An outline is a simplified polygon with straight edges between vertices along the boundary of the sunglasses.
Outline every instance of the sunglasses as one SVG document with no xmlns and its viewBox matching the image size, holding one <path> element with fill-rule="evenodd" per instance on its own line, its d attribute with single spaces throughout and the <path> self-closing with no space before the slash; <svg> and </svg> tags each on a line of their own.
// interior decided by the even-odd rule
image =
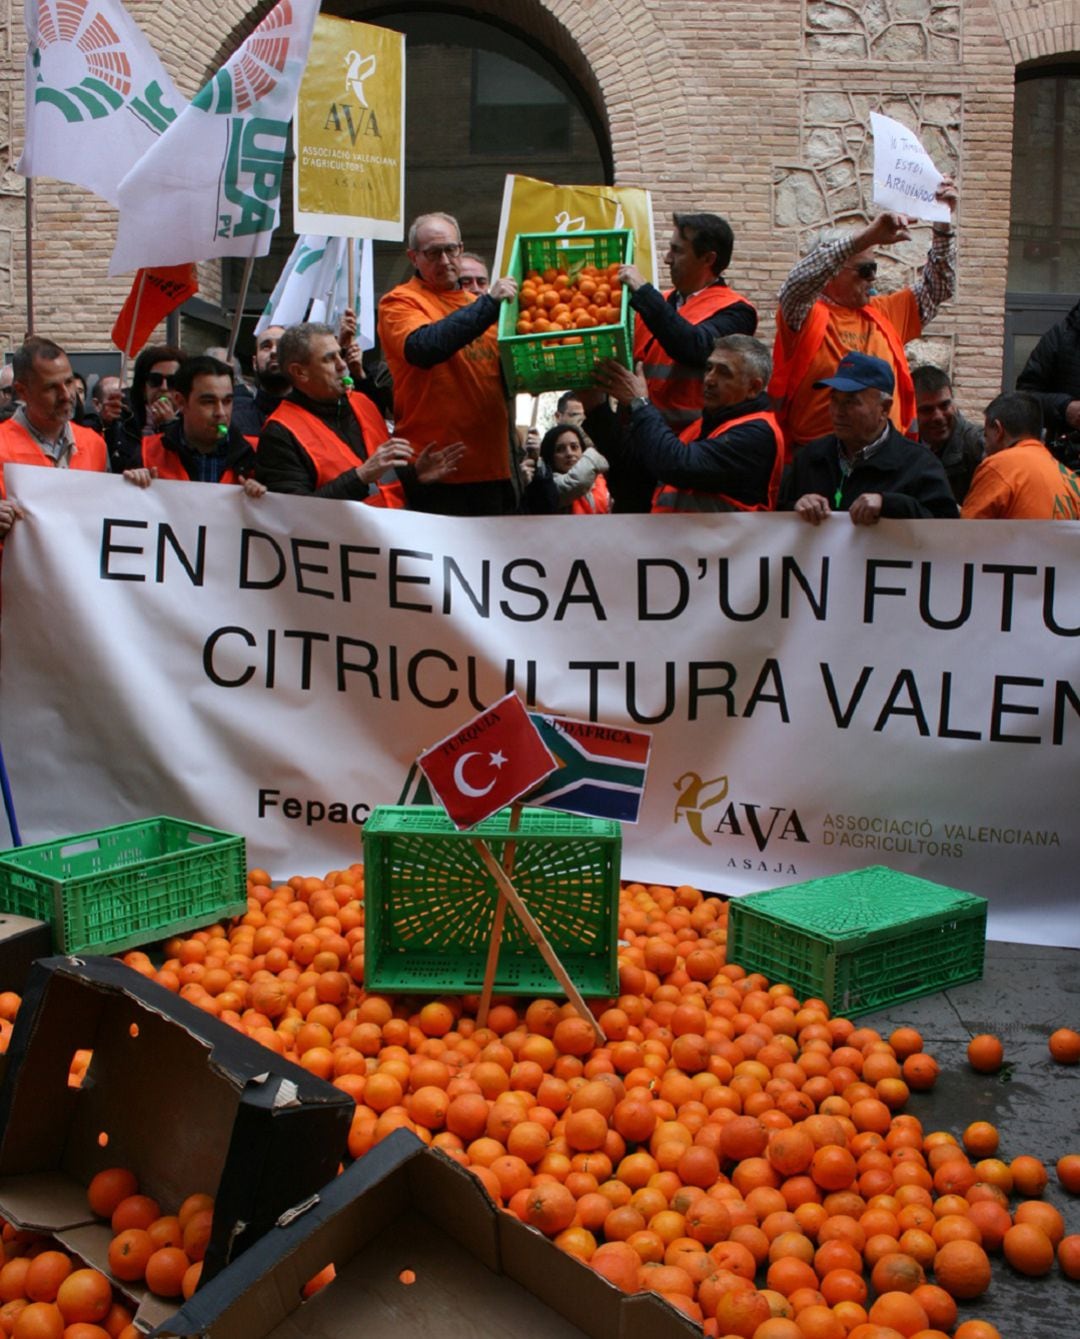
<svg viewBox="0 0 1080 1339">
<path fill-rule="evenodd" d="M 874 278 L 878 271 L 878 263 L 875 261 L 867 261 L 854 266 L 849 267 L 860 279 L 867 280 Z"/>
<path fill-rule="evenodd" d="M 174 380 L 174 375 L 151 371 L 147 374 L 146 383 L 150 388 L 159 388 L 163 387 L 173 388 Z"/>
</svg>

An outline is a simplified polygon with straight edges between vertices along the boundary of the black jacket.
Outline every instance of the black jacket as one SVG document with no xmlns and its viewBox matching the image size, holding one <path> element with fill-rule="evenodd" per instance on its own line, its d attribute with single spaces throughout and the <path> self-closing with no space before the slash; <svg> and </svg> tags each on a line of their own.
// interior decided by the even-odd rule
<svg viewBox="0 0 1080 1339">
<path fill-rule="evenodd" d="M 798 449 L 781 482 L 778 510 L 792 510 L 799 498 L 807 494 L 825 495 L 834 510 L 848 510 L 856 497 L 868 493 L 880 493 L 883 498 L 882 516 L 888 518 L 956 518 L 959 511 L 941 462 L 928 448 L 905 437 L 890 425 L 889 433 L 883 444 L 869 459 L 859 462 L 844 480 L 839 463 L 841 446 L 835 436 L 820 438 Z"/>
<path fill-rule="evenodd" d="M 361 501 L 378 487 L 361 482 L 353 469 L 348 469 L 324 486 L 316 488 L 317 474 L 311 458 L 294 435 L 281 421 L 269 419 L 260 433 L 256 461 L 255 477 L 272 492 L 319 496 L 328 498 Z M 313 400 L 294 389 L 287 398 L 320 419 L 349 447 L 356 457 L 357 466 L 366 461 L 368 454 L 360 424 L 346 397 L 327 403 Z"/>
<path fill-rule="evenodd" d="M 674 292 L 668 299 L 653 285 L 646 283 L 630 296 L 630 304 L 670 358 L 686 366 L 704 368 L 719 336 L 737 333 L 754 335 L 757 324 L 757 313 L 748 302 L 733 303 L 697 324 L 688 321 L 674 304 Z"/>
<path fill-rule="evenodd" d="M 1050 438 L 1064 434 L 1068 430 L 1065 419 L 1066 408 L 1072 400 L 1080 399 L 1080 303 L 1077 303 L 1063 321 L 1052 327 L 1038 342 L 1017 380 L 1016 390 L 1032 393 L 1042 403 L 1046 436 Z"/>
</svg>

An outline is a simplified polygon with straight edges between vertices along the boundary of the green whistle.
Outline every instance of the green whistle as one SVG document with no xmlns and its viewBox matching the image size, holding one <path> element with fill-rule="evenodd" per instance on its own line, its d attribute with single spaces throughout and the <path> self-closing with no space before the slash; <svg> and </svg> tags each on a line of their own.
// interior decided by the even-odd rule
<svg viewBox="0 0 1080 1339">
<path fill-rule="evenodd" d="M 347 374 L 342 377 L 343 387 L 347 390 L 352 389 L 355 384 L 353 378 Z"/>
<path fill-rule="evenodd" d="M 221 423 L 217 425 L 216 433 L 220 441 L 228 437 L 229 433 L 228 425 Z"/>
</svg>

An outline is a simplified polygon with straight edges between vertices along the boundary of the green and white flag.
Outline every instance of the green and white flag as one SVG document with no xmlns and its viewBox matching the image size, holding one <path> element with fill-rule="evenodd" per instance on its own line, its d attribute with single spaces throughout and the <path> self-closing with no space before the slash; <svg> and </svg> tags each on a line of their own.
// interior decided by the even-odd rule
<svg viewBox="0 0 1080 1339">
<path fill-rule="evenodd" d="M 25 21 L 28 39 L 25 77 L 26 111 L 25 143 L 17 171 L 27 177 L 47 176 L 87 188 L 116 206 L 121 182 L 187 105 L 140 29 L 117 0 L 25 0 Z"/>
<path fill-rule="evenodd" d="M 155 267 L 215 257 L 266 255 L 279 218 L 281 185 L 290 124 L 318 10 L 318 0 L 281 0 L 120 184 L 118 237 L 108 273 L 115 276 L 142 267 Z"/>
<path fill-rule="evenodd" d="M 303 321 L 322 322 L 337 327 L 346 308 L 351 307 L 358 315 L 357 338 L 363 350 L 374 347 L 374 302 L 372 244 L 368 239 L 303 234 L 299 237 L 255 329 L 256 336 L 271 325 L 286 326 Z M 356 293 L 348 293 L 348 249 L 352 248 Z"/>
</svg>

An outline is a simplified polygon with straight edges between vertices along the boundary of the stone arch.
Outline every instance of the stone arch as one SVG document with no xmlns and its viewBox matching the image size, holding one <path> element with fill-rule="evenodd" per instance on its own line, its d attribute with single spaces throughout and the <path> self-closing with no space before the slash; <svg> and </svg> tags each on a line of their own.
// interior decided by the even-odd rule
<svg viewBox="0 0 1080 1339">
<path fill-rule="evenodd" d="M 1032 4 L 1027 0 L 996 0 L 999 23 L 1015 65 L 1080 52 L 1080 0 L 1056 0 L 1052 3 Z"/>
</svg>

